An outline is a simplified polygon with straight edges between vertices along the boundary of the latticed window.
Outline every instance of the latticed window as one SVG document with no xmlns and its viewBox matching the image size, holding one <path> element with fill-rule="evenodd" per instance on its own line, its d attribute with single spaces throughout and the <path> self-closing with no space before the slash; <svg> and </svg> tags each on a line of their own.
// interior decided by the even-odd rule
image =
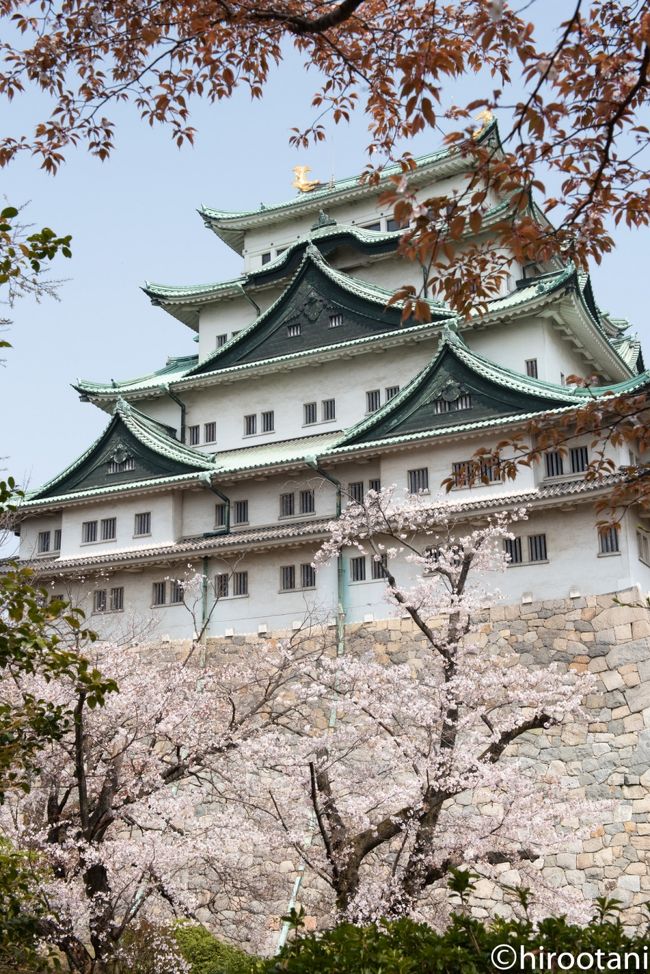
<svg viewBox="0 0 650 974">
<path fill-rule="evenodd" d="M 248 500 L 239 500 L 234 502 L 234 522 L 237 524 L 247 523 L 249 518 L 248 509 Z"/>
<path fill-rule="evenodd" d="M 97 531 L 98 523 L 96 519 L 92 521 L 87 521 L 82 523 L 82 543 L 92 543 L 97 541 Z"/>
<path fill-rule="evenodd" d="M 50 551 L 51 533 L 49 530 L 39 532 L 38 536 L 38 540 L 37 547 L 38 553 L 44 554 Z"/>
<path fill-rule="evenodd" d="M 449 400 L 443 397 L 440 397 L 433 401 L 432 405 L 434 413 L 440 414 L 467 409 L 471 408 L 472 402 L 470 393 L 462 393 L 455 399 Z"/>
<path fill-rule="evenodd" d="M 226 503 L 215 503 L 215 527 L 224 527 L 226 524 Z"/>
<path fill-rule="evenodd" d="M 226 573 L 221 573 L 216 575 L 215 580 L 215 590 L 217 598 L 227 598 L 229 594 L 229 575 Z"/>
<path fill-rule="evenodd" d="M 105 588 L 100 590 L 96 590 L 93 594 L 93 612 L 97 613 L 106 611 L 107 607 L 107 592 Z"/>
<path fill-rule="evenodd" d="M 427 467 L 409 470 L 407 474 L 408 489 L 411 494 L 415 494 L 429 489 L 429 473 Z"/>
<path fill-rule="evenodd" d="M 274 410 L 270 410 L 262 412 L 262 432 L 270 432 L 274 431 Z"/>
<path fill-rule="evenodd" d="M 189 445 L 198 445 L 200 442 L 200 425 L 192 425 L 188 427 Z"/>
<path fill-rule="evenodd" d="M 525 364 L 526 368 L 526 374 L 530 377 L 537 379 L 538 377 L 538 363 L 536 358 L 526 360 Z"/>
<path fill-rule="evenodd" d="M 109 606 L 111 611 L 122 611 L 124 607 L 124 588 L 121 586 L 117 587 L 112 587 L 110 590 Z"/>
<path fill-rule="evenodd" d="M 327 399 L 322 402 L 322 415 L 323 421 L 330 421 L 336 419 L 336 412 L 335 399 Z"/>
<path fill-rule="evenodd" d="M 385 388 L 385 401 L 387 402 L 399 394 L 400 390 L 400 386 L 398 385 L 390 386 Z"/>
<path fill-rule="evenodd" d="M 165 581 L 161 581 L 157 582 L 154 582 L 152 586 L 152 606 L 161 606 L 166 604 L 166 599 L 167 587 Z"/>
<path fill-rule="evenodd" d="M 256 434 L 257 430 L 257 414 L 250 414 L 245 416 L 244 417 L 244 435 L 252 435 Z"/>
<path fill-rule="evenodd" d="M 386 575 L 387 565 L 387 556 L 384 552 L 379 557 L 375 556 L 372 561 L 372 578 L 375 580 L 383 579 Z"/>
<path fill-rule="evenodd" d="M 639 559 L 647 565 L 650 565 L 650 541 L 647 534 L 642 531 L 637 531 L 637 537 L 638 555 Z"/>
<path fill-rule="evenodd" d="M 334 328 L 339 327 L 343 325 L 343 315 L 339 313 L 329 315 L 329 327 Z"/>
<path fill-rule="evenodd" d="M 62 529 L 54 529 L 53 551 L 60 551 L 61 547 L 62 533 Z"/>
<path fill-rule="evenodd" d="M 352 482 L 348 484 L 348 493 L 351 501 L 359 504 L 363 504 L 364 494 L 364 485 L 363 480 L 359 482 Z"/>
<path fill-rule="evenodd" d="M 546 535 L 543 533 L 541 534 L 532 535 L 528 537 L 529 557 L 529 562 L 538 562 L 547 560 L 547 550 Z"/>
<path fill-rule="evenodd" d="M 179 580 L 172 580 L 170 583 L 170 604 L 179 604 L 183 602 L 184 594 L 184 590 L 183 583 Z"/>
<path fill-rule="evenodd" d="M 317 402 L 304 403 L 304 425 L 309 425 L 317 422 Z"/>
<path fill-rule="evenodd" d="M 135 526 L 134 535 L 137 536 L 149 535 L 151 532 L 151 512 L 145 512 L 143 513 L 139 513 L 135 515 Z"/>
<path fill-rule="evenodd" d="M 300 513 L 304 514 L 315 513 L 315 495 L 313 489 L 300 490 Z"/>
<path fill-rule="evenodd" d="M 504 545 L 506 554 L 510 564 L 520 564 L 523 562 L 522 551 L 522 545 L 520 536 L 513 538 L 508 538 L 504 539 Z"/>
<path fill-rule="evenodd" d="M 110 518 L 101 519 L 100 529 L 101 527 L 101 540 L 115 540 L 116 536 L 116 520 L 115 516 Z"/>
<path fill-rule="evenodd" d="M 225 334 L 220 334 L 216 336 L 216 345 L 217 349 L 223 347 L 227 343 L 228 339 L 227 333 Z"/>
<path fill-rule="evenodd" d="M 301 323 L 294 323 L 287 326 L 287 333 L 288 337 L 297 337 L 301 335 Z"/>
<path fill-rule="evenodd" d="M 545 452 L 545 462 L 546 476 L 550 478 L 560 476 L 563 474 L 563 458 L 561 454 L 558 450 L 553 450 Z"/>
<path fill-rule="evenodd" d="M 114 459 L 109 461 L 107 472 L 110 474 L 115 474 L 136 469 L 135 468 L 135 461 L 131 456 L 119 461 Z"/>
<path fill-rule="evenodd" d="M 293 516 L 295 512 L 295 496 L 293 492 L 285 493 L 280 495 L 280 517 L 286 517 Z"/>
<path fill-rule="evenodd" d="M 287 591 L 294 590 L 296 586 L 295 571 L 295 565 L 289 565 L 287 566 L 281 566 L 280 571 L 280 583 L 281 591 Z"/>
<path fill-rule="evenodd" d="M 300 565 L 301 577 L 301 585 L 303 589 L 316 587 L 316 572 L 313 566 L 309 563 L 305 563 Z"/>
<path fill-rule="evenodd" d="M 366 391 L 366 411 L 369 413 L 376 411 L 380 408 L 381 402 L 381 393 L 379 389 Z"/>
<path fill-rule="evenodd" d="M 381 489 L 381 480 L 378 478 L 371 478 L 368 483 L 368 487 L 369 491 L 374 491 L 378 493 Z"/>
<path fill-rule="evenodd" d="M 248 571 L 237 571 L 233 573 L 233 596 L 248 596 Z"/>
<path fill-rule="evenodd" d="M 619 528 L 615 525 L 611 525 L 599 531 L 599 550 L 601 554 L 611 554 L 620 552 L 620 547 Z"/>
<path fill-rule="evenodd" d="M 360 582 L 366 580 L 366 560 L 365 556 L 360 556 L 358 557 L 354 557 L 350 559 L 350 577 L 352 582 Z"/>
<path fill-rule="evenodd" d="M 212 421 L 204 424 L 204 443 L 212 443 L 216 441 L 216 422 Z"/>
<path fill-rule="evenodd" d="M 452 463 L 452 475 L 455 487 L 463 487 L 470 485 L 472 474 L 471 465 L 469 461 L 461 461 Z"/>
<path fill-rule="evenodd" d="M 570 460 L 572 473 L 578 473 L 586 471 L 589 465 L 588 446 L 579 446 L 570 448 Z"/>
</svg>

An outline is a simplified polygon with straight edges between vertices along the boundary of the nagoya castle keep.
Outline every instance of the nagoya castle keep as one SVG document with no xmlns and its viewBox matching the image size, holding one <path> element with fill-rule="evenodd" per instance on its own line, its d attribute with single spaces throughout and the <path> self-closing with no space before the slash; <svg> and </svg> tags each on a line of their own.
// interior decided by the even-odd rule
<svg viewBox="0 0 650 974">
<path fill-rule="evenodd" d="M 81 400 L 107 413 L 106 428 L 82 455 L 25 500 L 21 510 L 20 559 L 34 565 L 56 595 L 78 591 L 93 627 L 108 637 L 146 618 L 161 639 L 187 639 L 194 625 L 183 605 L 182 577 L 192 568 L 208 579 L 203 609 L 216 597 L 220 605 L 210 618 L 208 636 L 227 638 L 295 629 L 306 617 L 329 621 L 342 612 L 347 625 L 368 624 L 389 618 L 381 566 L 352 548 L 341 561 L 315 572 L 311 564 L 339 507 L 383 485 L 435 495 L 450 472 L 457 479 L 447 501 L 468 522 L 511 506 L 529 510 L 510 549 L 511 563 L 500 585 L 508 608 L 561 600 L 569 609 L 622 590 L 650 590 L 648 522 L 630 509 L 618 528 L 599 534 L 594 504 L 606 488 L 583 479 L 590 456 L 590 439 L 576 440 L 567 452 L 547 451 L 540 464 L 522 470 L 516 481 L 502 482 L 495 466 L 484 483 L 468 488 L 463 472 L 475 451 L 523 431 L 534 415 L 569 409 L 591 394 L 566 384 L 567 375 L 599 375 L 602 391 L 633 391 L 650 385 L 637 338 L 628 333 L 628 324 L 599 308 L 589 276 L 562 262 L 522 266 L 513 260 L 501 294 L 464 318 L 430 299 L 430 322 L 402 321 L 399 307 L 386 304 L 398 285 L 421 283 L 421 269 L 399 255 L 400 228 L 379 200 L 392 167 L 377 187 L 352 178 L 316 185 L 298 173 L 294 198 L 238 213 L 204 207 L 199 211 L 206 227 L 244 260 L 242 272 L 236 279 L 197 285 L 145 284 L 145 295 L 198 341 L 198 353 L 169 359 L 146 376 L 118 382 L 78 381 Z M 409 183 L 420 199 L 461 189 L 469 160 L 453 148 L 419 157 Z M 485 215 L 483 233 L 506 214 L 509 202 L 493 198 Z M 617 465 L 630 464 L 628 448 L 610 448 Z M 481 137 L 499 139 L 494 124 Z M 530 213 L 544 220 L 532 201 Z"/>
</svg>

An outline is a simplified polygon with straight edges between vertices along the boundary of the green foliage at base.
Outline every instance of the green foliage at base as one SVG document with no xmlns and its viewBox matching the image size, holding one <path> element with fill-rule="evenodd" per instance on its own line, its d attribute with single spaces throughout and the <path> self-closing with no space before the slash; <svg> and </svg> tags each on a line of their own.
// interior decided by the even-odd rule
<svg viewBox="0 0 650 974">
<path fill-rule="evenodd" d="M 181 924 L 175 929 L 175 938 L 184 959 L 190 963 L 192 974 L 251 974 L 257 965 L 256 961 L 244 952 L 219 940 L 202 927 L 197 925 Z"/>
<path fill-rule="evenodd" d="M 456 913 L 444 934 L 435 933 L 430 927 L 405 919 L 384 924 L 360 927 L 345 923 L 321 935 L 302 936 L 290 943 L 279 956 L 265 962 L 260 969 L 264 974 L 459 974 L 494 974 L 496 968 L 491 958 L 492 951 L 500 945 L 510 945 L 518 951 L 521 945 L 528 952 L 565 952 L 594 954 L 597 950 L 621 956 L 626 952 L 641 951 L 649 936 L 627 937 L 619 921 L 608 922 L 602 919 L 585 927 L 570 925 L 562 918 L 549 918 L 536 925 L 526 921 L 496 921 L 489 925 Z M 520 970 L 518 962 L 511 970 Z"/>
</svg>

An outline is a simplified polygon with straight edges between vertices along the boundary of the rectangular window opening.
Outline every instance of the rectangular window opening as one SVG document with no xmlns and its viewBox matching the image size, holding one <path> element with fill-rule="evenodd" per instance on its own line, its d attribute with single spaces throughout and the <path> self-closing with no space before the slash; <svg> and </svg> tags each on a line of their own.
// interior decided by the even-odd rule
<svg viewBox="0 0 650 974">
<path fill-rule="evenodd" d="M 589 465 L 588 446 L 578 446 L 570 448 L 570 455 L 571 469 L 572 473 L 578 473 L 585 472 Z"/>
<path fill-rule="evenodd" d="M 616 525 L 610 525 L 599 531 L 599 550 L 600 554 L 612 554 L 620 552 L 620 546 L 619 527 Z"/>
<path fill-rule="evenodd" d="M 226 503 L 215 503 L 215 528 L 224 527 L 226 524 Z"/>
<path fill-rule="evenodd" d="M 250 414 L 245 416 L 244 417 L 244 435 L 248 436 L 256 434 L 257 430 L 257 414 Z"/>
<path fill-rule="evenodd" d="M 110 518 L 101 519 L 101 540 L 105 541 L 108 540 L 116 540 L 116 520 L 115 516 Z"/>
<path fill-rule="evenodd" d="M 274 432 L 274 410 L 262 411 L 262 432 Z"/>
<path fill-rule="evenodd" d="M 364 499 L 364 481 L 352 482 L 348 484 L 348 492 L 350 501 L 358 504 L 362 504 Z"/>
<path fill-rule="evenodd" d="M 204 424 L 204 443 L 213 443 L 217 440 L 216 429 L 216 422 L 208 422 Z"/>
<path fill-rule="evenodd" d="M 530 377 L 537 379 L 538 377 L 538 361 L 536 358 L 532 358 L 525 361 L 526 374 Z"/>
<path fill-rule="evenodd" d="M 300 514 L 310 514 L 315 512 L 315 494 L 313 489 L 300 490 Z"/>
<path fill-rule="evenodd" d="M 546 477 L 550 478 L 563 475 L 564 469 L 563 458 L 559 450 L 552 450 L 545 453 L 545 463 Z"/>
<path fill-rule="evenodd" d="M 280 571 L 280 575 L 281 591 L 287 591 L 294 590 L 296 586 L 295 581 L 295 565 L 290 565 L 288 566 L 281 566 Z"/>
<path fill-rule="evenodd" d="M 190 425 L 188 428 L 189 441 L 189 445 L 198 445 L 200 442 L 200 425 Z"/>
<path fill-rule="evenodd" d="M 409 493 L 416 494 L 429 489 L 429 475 L 428 468 L 424 467 L 407 471 L 407 480 Z"/>
<path fill-rule="evenodd" d="M 107 592 L 105 588 L 101 590 L 96 590 L 93 594 L 93 613 L 99 613 L 106 612 L 107 608 Z"/>
<path fill-rule="evenodd" d="M 375 390 L 366 391 L 366 412 L 371 413 L 378 410 L 381 404 L 381 391 L 377 389 Z"/>
<path fill-rule="evenodd" d="M 215 578 L 215 591 L 217 598 L 227 598 L 229 594 L 229 575 L 226 573 L 218 573 Z"/>
<path fill-rule="evenodd" d="M 248 585 L 248 571 L 235 571 L 233 574 L 233 596 L 246 596 L 249 594 Z"/>
<path fill-rule="evenodd" d="M 92 543 L 97 541 L 97 533 L 98 523 L 96 519 L 92 521 L 87 521 L 82 523 L 82 543 Z"/>
<path fill-rule="evenodd" d="M 343 326 L 343 315 L 339 313 L 336 313 L 329 316 L 329 328 L 335 328 Z"/>
<path fill-rule="evenodd" d="M 400 390 L 400 386 L 398 385 L 390 386 L 385 388 L 385 401 L 387 402 L 394 398 L 399 394 Z"/>
<path fill-rule="evenodd" d="M 366 580 L 366 560 L 365 556 L 360 556 L 358 557 L 354 557 L 350 559 L 350 577 L 352 582 L 360 582 Z"/>
<path fill-rule="evenodd" d="M 120 586 L 118 587 L 112 587 L 110 590 L 110 597 L 109 601 L 110 611 L 122 611 L 124 607 L 124 588 Z"/>
<path fill-rule="evenodd" d="M 42 554 L 50 552 L 51 533 L 48 529 L 47 531 L 42 531 L 38 533 L 38 540 L 37 549 L 38 553 Z"/>
<path fill-rule="evenodd" d="M 135 515 L 135 525 L 134 536 L 141 536 L 150 535 L 151 531 L 151 512 L 145 512 L 143 513 L 139 513 Z"/>
<path fill-rule="evenodd" d="M 248 507 L 248 500 L 240 500 L 234 502 L 234 522 L 237 524 L 241 524 L 248 523 L 249 518 Z"/>
<path fill-rule="evenodd" d="M 387 555 L 383 552 L 379 557 L 375 556 L 372 561 L 372 576 L 373 580 L 379 580 L 386 577 L 387 565 Z"/>
<path fill-rule="evenodd" d="M 305 403 L 303 407 L 304 413 L 304 425 L 310 425 L 317 422 L 317 402 L 311 402 L 309 403 Z"/>
<path fill-rule="evenodd" d="M 313 566 L 309 563 L 305 563 L 300 565 L 301 573 L 301 587 L 304 589 L 315 588 L 316 584 L 316 572 Z"/>
<path fill-rule="evenodd" d="M 294 515 L 295 511 L 295 496 L 293 492 L 288 492 L 280 495 L 280 517 L 290 517 Z"/>
<path fill-rule="evenodd" d="M 323 421 L 330 421 L 336 419 L 336 412 L 335 399 L 329 399 L 322 401 L 322 415 Z"/>
<path fill-rule="evenodd" d="M 534 562 L 547 561 L 547 550 L 546 535 L 543 533 L 541 534 L 532 535 L 528 537 L 529 555 L 529 561 Z"/>
</svg>

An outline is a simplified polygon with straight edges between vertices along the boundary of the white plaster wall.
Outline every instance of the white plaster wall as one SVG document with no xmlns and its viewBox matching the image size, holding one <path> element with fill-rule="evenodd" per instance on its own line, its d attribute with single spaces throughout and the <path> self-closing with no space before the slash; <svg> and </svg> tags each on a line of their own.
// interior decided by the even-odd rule
<svg viewBox="0 0 650 974">
<path fill-rule="evenodd" d="M 54 540 L 54 530 L 62 528 L 62 521 L 60 513 L 29 518 L 22 522 L 20 528 L 19 559 L 30 559 L 38 556 L 37 546 L 39 532 L 49 530 L 51 534 L 51 545 Z"/>
<path fill-rule="evenodd" d="M 468 331 L 463 332 L 463 338 L 472 350 L 514 371 L 526 374 L 526 359 L 538 358 L 538 378 L 549 382 L 560 384 L 562 372 L 566 377 L 571 374 L 586 375 L 593 370 L 570 342 L 561 336 L 552 326 L 550 322 L 540 318 L 520 319 L 501 325 L 492 325 L 484 330 Z"/>
<path fill-rule="evenodd" d="M 178 517 L 175 513 L 180 500 L 171 493 L 151 495 L 136 498 L 112 499 L 82 507 L 64 508 L 62 516 L 62 537 L 61 558 L 86 557 L 173 543 L 177 540 Z M 110 517 L 116 517 L 116 539 L 112 541 L 100 541 L 82 545 L 82 521 L 99 520 Z M 134 525 L 135 513 L 151 512 L 151 537 L 134 537 Z"/>
<path fill-rule="evenodd" d="M 235 331 L 240 331 L 248 327 L 257 317 L 255 306 L 243 296 L 239 298 L 231 298 L 205 305 L 200 311 L 199 326 L 199 362 L 203 361 L 215 352 L 217 347 L 216 342 L 217 335 L 227 334 L 229 341 Z M 270 288 L 260 291 L 256 291 L 250 295 L 263 313 L 277 298 L 281 292 L 282 288 Z"/>
<path fill-rule="evenodd" d="M 403 386 L 428 363 L 435 350 L 435 341 L 430 340 L 398 350 L 379 351 L 318 365 L 304 365 L 289 372 L 281 372 L 226 384 L 218 384 L 181 394 L 187 405 L 187 425 L 201 424 L 215 420 L 217 424 L 217 444 L 209 447 L 221 451 L 348 428 L 366 416 L 366 391 L 378 388 L 382 390 L 382 404 L 385 398 L 385 388 L 394 385 Z M 258 430 L 261 425 L 259 414 L 267 409 L 275 412 L 275 432 L 244 437 L 244 415 L 258 413 Z M 312 401 L 319 402 L 319 423 L 303 426 L 303 404 Z M 336 399 L 336 420 L 320 422 L 320 402 L 330 398 Z"/>
</svg>

